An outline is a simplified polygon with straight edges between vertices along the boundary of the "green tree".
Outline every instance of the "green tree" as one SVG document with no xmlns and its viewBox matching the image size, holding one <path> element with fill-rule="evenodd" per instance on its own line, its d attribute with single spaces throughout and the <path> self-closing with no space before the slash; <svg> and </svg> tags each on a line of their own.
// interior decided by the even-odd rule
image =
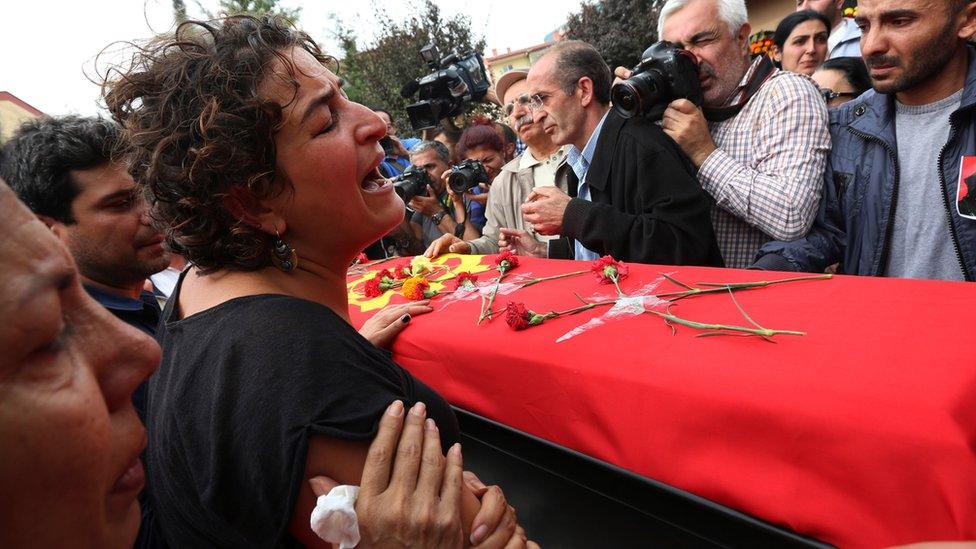
<svg viewBox="0 0 976 549">
<path fill-rule="evenodd" d="M 208 19 L 215 19 L 219 13 L 225 13 L 230 15 L 241 14 L 257 14 L 274 13 L 284 16 L 296 24 L 301 13 L 301 7 L 287 8 L 279 5 L 279 0 L 219 0 L 218 9 L 216 13 L 205 7 L 200 0 L 193 0 L 200 17 Z M 178 24 L 188 19 L 186 0 L 172 0 L 174 17 Z"/>
<path fill-rule="evenodd" d="M 658 16 L 664 0 L 600 0 L 594 3 L 583 3 L 579 12 L 571 15 L 566 25 L 566 38 L 581 40 L 591 44 L 598 50 L 612 69 L 618 66 L 633 67 L 639 61 L 644 50 L 658 39 L 656 30 Z"/>
<path fill-rule="evenodd" d="M 181 23 L 187 20 L 187 14 L 186 5 L 184 0 L 172 0 L 172 4 L 174 13 L 175 20 L 177 23 Z"/>
<path fill-rule="evenodd" d="M 406 130 L 410 127 L 404 106 L 417 99 L 403 99 L 399 93 L 403 85 L 431 72 L 419 54 L 420 48 L 429 43 L 434 43 L 443 56 L 455 50 L 462 54 L 472 51 L 481 52 L 485 46 L 484 38 L 473 36 L 469 17 L 462 15 L 445 18 L 433 0 L 424 0 L 412 10 L 413 15 L 405 21 L 394 21 L 382 7 L 377 8 L 374 16 L 379 30 L 374 42 L 363 48 L 358 47 L 356 35 L 340 24 L 336 35 L 341 49 L 340 72 L 346 83 L 347 94 L 354 100 L 370 106 L 384 107 L 390 111 L 398 127 Z M 494 106 L 480 105 L 475 111 L 494 113 Z"/>
</svg>

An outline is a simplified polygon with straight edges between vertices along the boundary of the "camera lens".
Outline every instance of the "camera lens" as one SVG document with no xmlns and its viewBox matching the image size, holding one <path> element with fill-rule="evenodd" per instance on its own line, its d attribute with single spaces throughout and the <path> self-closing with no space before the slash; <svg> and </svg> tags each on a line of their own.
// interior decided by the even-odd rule
<svg viewBox="0 0 976 549">
<path fill-rule="evenodd" d="M 613 86 L 611 93 L 611 99 L 614 106 L 620 114 L 629 118 L 639 114 L 641 101 L 639 91 L 628 81 L 624 81 Z"/>
<path fill-rule="evenodd" d="M 455 193 L 460 195 L 477 186 L 475 182 L 472 186 L 470 174 L 466 173 L 468 170 L 461 169 L 450 174 L 448 178 L 448 184 Z"/>
<path fill-rule="evenodd" d="M 628 118 L 647 113 L 660 99 L 657 79 L 663 77 L 656 71 L 652 70 L 635 75 L 631 78 L 614 85 L 611 91 L 611 99 L 618 113 Z"/>
</svg>

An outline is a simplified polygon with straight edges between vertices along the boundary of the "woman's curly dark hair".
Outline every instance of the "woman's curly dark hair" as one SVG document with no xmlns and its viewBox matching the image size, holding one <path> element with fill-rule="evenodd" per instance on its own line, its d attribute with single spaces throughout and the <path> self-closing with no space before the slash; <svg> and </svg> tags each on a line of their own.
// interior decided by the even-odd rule
<svg viewBox="0 0 976 549">
<path fill-rule="evenodd" d="M 135 180 L 144 188 L 154 221 L 165 234 L 168 246 L 207 273 L 216 269 L 255 270 L 271 264 L 271 236 L 237 219 L 223 204 L 231 188 L 242 188 L 257 200 L 271 198 L 291 187 L 274 176 L 276 170 L 274 136 L 282 121 L 282 105 L 259 98 L 258 89 L 276 59 L 281 61 L 297 94 L 296 68 L 284 51 L 293 47 L 304 49 L 325 65 L 335 68 L 335 59 L 324 55 L 308 35 L 293 28 L 285 19 L 273 16 L 256 17 L 241 15 L 210 22 L 188 21 L 180 24 L 174 33 L 161 35 L 138 47 L 127 65 L 110 69 L 104 77 L 103 97 L 114 119 L 123 127 L 123 155 Z"/>
</svg>

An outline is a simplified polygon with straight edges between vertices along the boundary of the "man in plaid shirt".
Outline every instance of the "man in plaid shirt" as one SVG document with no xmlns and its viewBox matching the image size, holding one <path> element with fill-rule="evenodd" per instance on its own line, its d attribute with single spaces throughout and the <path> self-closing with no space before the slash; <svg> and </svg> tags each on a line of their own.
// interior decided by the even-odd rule
<svg viewBox="0 0 976 549">
<path fill-rule="evenodd" d="M 700 76 L 706 110 L 744 104 L 735 116 L 720 122 L 707 122 L 701 110 L 685 98 L 672 102 L 664 113 L 661 126 L 698 168 L 698 179 L 703 189 L 714 199 L 711 216 L 718 244 L 727 267 L 745 268 L 752 263 L 761 245 L 770 240 L 794 240 L 805 236 L 813 224 L 821 196 L 826 159 L 830 149 L 827 108 L 815 85 L 807 77 L 763 66 L 770 61 L 763 56 L 751 63 L 748 51 L 749 26 L 744 0 L 667 0 L 660 13 L 658 35 L 696 54 L 700 61 Z"/>
</svg>

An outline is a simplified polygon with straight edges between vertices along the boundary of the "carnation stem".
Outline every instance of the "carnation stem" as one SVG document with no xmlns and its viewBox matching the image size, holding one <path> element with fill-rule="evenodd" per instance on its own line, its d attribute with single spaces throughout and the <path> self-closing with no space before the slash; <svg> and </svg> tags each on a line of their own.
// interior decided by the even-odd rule
<svg viewBox="0 0 976 549">
<path fill-rule="evenodd" d="M 589 271 L 578 271 L 574 272 L 568 273 L 545 277 L 531 279 L 523 283 L 520 287 L 523 288 L 545 281 L 554 280 L 584 274 Z"/>
<path fill-rule="evenodd" d="M 491 320 L 493 313 L 492 308 L 500 283 L 508 270 L 500 267 L 499 268 L 500 273 L 489 297 L 487 303 L 483 304 L 482 311 L 479 317 L 478 324 L 479 324 L 485 319 Z"/>
<path fill-rule="evenodd" d="M 662 273 L 664 277 L 678 285 L 689 289 L 683 291 L 671 292 L 656 294 L 655 297 L 660 298 L 670 298 L 666 300 L 671 302 L 697 295 L 715 293 L 762 287 L 783 283 L 810 280 L 819 280 L 832 278 L 831 274 L 818 275 L 801 277 L 796 277 L 772 281 L 765 281 L 738 283 L 698 283 L 701 285 L 710 287 L 705 289 L 691 287 L 672 278 Z"/>
<path fill-rule="evenodd" d="M 619 297 L 624 298 L 622 297 L 627 297 L 622 291 L 619 285 L 619 277 L 616 275 L 612 275 L 614 276 L 610 277 L 615 287 Z"/>
<path fill-rule="evenodd" d="M 689 327 L 702 330 L 716 330 L 722 332 L 726 332 L 745 333 L 766 338 L 776 335 L 787 335 L 804 336 L 806 332 L 783 330 L 776 330 L 764 328 L 751 328 L 732 325 L 714 324 L 704 323 L 683 319 L 672 314 L 652 310 L 648 310 L 644 312 L 656 315 L 668 321 L 683 325 Z M 708 334 L 711 335 L 722 335 L 720 334 Z"/>
<path fill-rule="evenodd" d="M 615 300 L 608 300 L 597 302 L 588 302 L 584 305 L 562 311 L 552 311 L 546 315 L 556 315 L 551 317 L 554 318 L 556 316 L 571 315 L 591 309 L 598 306 L 615 304 L 618 300 L 614 299 Z"/>
</svg>

